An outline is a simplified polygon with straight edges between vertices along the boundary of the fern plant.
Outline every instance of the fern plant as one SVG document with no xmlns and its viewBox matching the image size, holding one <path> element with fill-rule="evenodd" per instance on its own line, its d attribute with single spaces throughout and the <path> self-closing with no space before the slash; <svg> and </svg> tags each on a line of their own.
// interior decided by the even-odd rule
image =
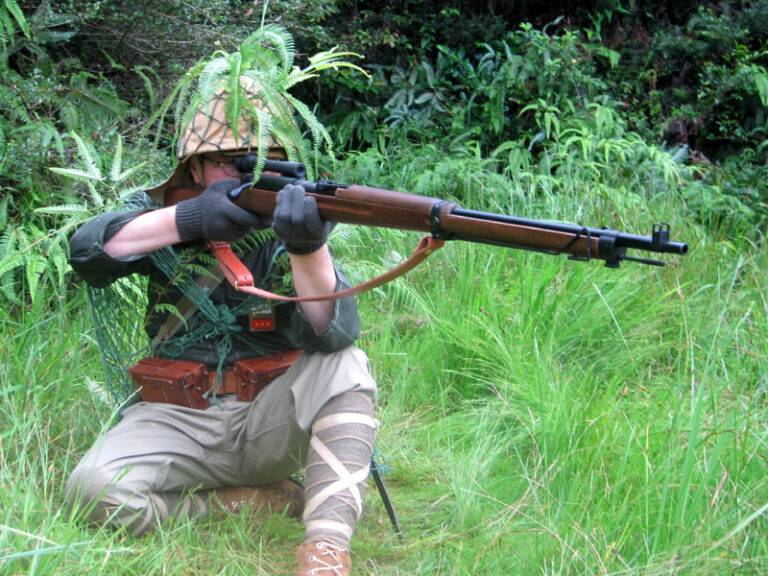
<svg viewBox="0 0 768 576">
<path fill-rule="evenodd" d="M 0 227 L 3 231 L 0 237 L 0 292 L 16 305 L 22 305 L 26 294 L 33 303 L 40 300 L 48 293 L 59 293 L 65 288 L 69 266 L 67 260 L 66 238 L 72 229 L 95 214 L 114 208 L 126 197 L 135 193 L 139 189 L 127 186 L 134 174 L 144 166 L 145 162 L 124 170 L 122 139 L 118 137 L 114 152 L 110 158 L 100 157 L 86 140 L 78 134 L 70 134 L 77 146 L 77 159 L 73 167 L 65 168 L 50 168 L 53 172 L 77 182 L 76 195 L 59 205 L 36 208 L 32 215 L 40 218 L 28 217 L 21 223 L 11 218 L 11 196 L 5 197 L 0 204 Z M 53 226 L 49 227 L 46 217 L 52 217 Z"/>
<path fill-rule="evenodd" d="M 310 151 L 332 153 L 332 141 L 328 132 L 308 106 L 290 94 L 289 90 L 297 84 L 309 80 L 324 70 L 353 69 L 366 74 L 361 68 L 345 58 L 358 55 L 333 49 L 312 55 L 307 66 L 300 68 L 294 64 L 296 55 L 293 38 L 287 30 L 277 25 L 268 24 L 261 27 L 247 38 L 235 52 L 216 51 L 210 60 L 198 63 L 179 81 L 149 123 L 156 126 L 158 138 L 162 132 L 165 118 L 173 108 L 176 126 L 182 129 L 191 122 L 198 110 L 207 108 L 217 93 L 224 91 L 227 95 L 226 115 L 230 125 L 237 125 L 238 119 L 246 119 L 251 127 L 250 141 L 257 143 L 258 164 L 257 171 L 261 170 L 273 137 L 285 146 L 289 159 L 305 162 L 311 170 Z M 304 143 L 302 128 L 309 130 L 312 142 L 311 148 Z M 256 106 L 247 93 L 256 90 L 256 97 L 264 106 Z"/>
<path fill-rule="evenodd" d="M 146 165 L 147 161 L 139 163 L 125 170 L 123 164 L 123 148 L 122 137 L 118 136 L 114 153 L 110 158 L 106 159 L 96 154 L 92 146 L 76 133 L 72 133 L 71 137 L 76 142 L 79 159 L 72 168 L 49 168 L 52 172 L 85 184 L 81 204 L 74 204 L 43 207 L 35 211 L 41 213 L 71 216 L 72 220 L 65 221 L 63 225 L 64 232 L 68 231 L 71 226 L 76 225 L 82 217 L 88 217 L 115 206 L 121 200 L 138 191 L 142 187 L 127 187 L 131 177 Z M 106 165 L 108 160 L 108 170 Z"/>
<path fill-rule="evenodd" d="M 0 59 L 3 63 L 7 61 L 8 53 L 8 48 L 15 44 L 17 35 L 19 31 L 28 39 L 30 38 L 30 29 L 26 18 L 16 0 L 4 0 L 0 5 Z"/>
</svg>

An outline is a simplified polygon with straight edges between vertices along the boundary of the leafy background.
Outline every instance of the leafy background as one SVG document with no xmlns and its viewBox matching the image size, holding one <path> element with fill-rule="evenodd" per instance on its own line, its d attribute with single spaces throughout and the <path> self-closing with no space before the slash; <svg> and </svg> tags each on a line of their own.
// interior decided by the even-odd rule
<svg viewBox="0 0 768 576">
<path fill-rule="evenodd" d="M 157 110 L 187 69 L 217 48 L 230 52 L 264 21 L 288 27 L 298 44 L 297 65 L 334 46 L 362 54 L 370 79 L 352 69 L 332 71 L 296 88 L 337 142 L 335 158 L 317 157 L 322 176 L 452 199 L 470 208 L 647 233 L 654 222 L 669 222 L 674 238 L 690 243 L 690 253 L 657 269 L 626 263 L 620 270 L 501 248 L 452 244 L 406 278 L 359 299 L 365 328 L 360 344 L 368 353 L 381 388 L 379 443 L 391 469 L 386 477 L 405 530 L 404 541 L 395 536 L 372 486 L 353 548 L 356 574 L 766 574 L 768 307 L 766 296 L 766 29 L 768 2 L 651 1 L 531 2 L 254 2 L 181 0 L 164 2 L 3 0 L 0 4 L 0 306 L 0 572 L 11 574 L 289 574 L 292 548 L 301 540 L 301 525 L 281 515 L 249 515 L 169 526 L 142 540 L 84 524 L 66 507 L 61 490 L 74 463 L 118 413 L 105 389 L 86 292 L 66 264 L 66 236 L 72 227 L 132 190 L 168 174 L 172 127 L 158 128 Z M 401 260 L 417 239 L 404 232 L 339 226 L 331 240 L 336 257 L 353 279 L 367 278 Z"/>
</svg>

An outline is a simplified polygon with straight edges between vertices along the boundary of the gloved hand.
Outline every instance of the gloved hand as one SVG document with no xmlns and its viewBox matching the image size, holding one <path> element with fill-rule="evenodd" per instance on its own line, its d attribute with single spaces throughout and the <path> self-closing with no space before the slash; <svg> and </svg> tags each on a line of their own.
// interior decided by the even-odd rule
<svg viewBox="0 0 768 576">
<path fill-rule="evenodd" d="M 306 195 L 304 188 L 299 185 L 287 185 L 278 194 L 276 200 L 276 206 L 273 217 L 273 228 L 278 237 L 284 241 L 287 251 L 292 254 L 305 255 L 316 251 L 326 243 L 328 235 L 335 224 L 322 220 L 319 214 L 315 198 Z"/>
<path fill-rule="evenodd" d="M 228 198 L 227 193 L 241 184 L 238 179 L 227 179 L 214 182 L 201 194 L 194 198 L 182 201 L 177 204 L 175 221 L 182 241 L 200 239 L 231 242 L 239 240 L 248 234 L 255 228 L 268 228 L 272 220 L 268 217 L 254 214 L 238 206 Z"/>
</svg>

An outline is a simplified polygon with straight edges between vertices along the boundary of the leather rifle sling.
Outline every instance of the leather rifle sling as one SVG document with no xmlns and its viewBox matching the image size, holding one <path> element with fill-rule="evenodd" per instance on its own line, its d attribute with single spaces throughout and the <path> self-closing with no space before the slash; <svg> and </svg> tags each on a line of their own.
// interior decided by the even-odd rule
<svg viewBox="0 0 768 576">
<path fill-rule="evenodd" d="M 209 246 L 220 265 L 225 277 L 236 290 L 271 300 L 298 302 L 330 300 L 343 298 L 358 295 L 383 285 L 405 274 L 423 262 L 426 258 L 444 245 L 445 241 L 431 236 L 423 236 L 415 250 L 407 260 L 394 268 L 383 274 L 353 287 L 334 293 L 305 297 L 294 297 L 278 295 L 255 287 L 253 278 L 250 272 L 234 253 L 228 242 L 208 242 Z"/>
</svg>

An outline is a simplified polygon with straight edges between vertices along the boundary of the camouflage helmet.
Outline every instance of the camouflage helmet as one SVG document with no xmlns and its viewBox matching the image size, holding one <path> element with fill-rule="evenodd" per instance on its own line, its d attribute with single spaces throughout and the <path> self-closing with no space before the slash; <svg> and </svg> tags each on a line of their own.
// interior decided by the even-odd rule
<svg viewBox="0 0 768 576">
<path fill-rule="evenodd" d="M 226 116 L 227 92 L 223 89 L 215 92 L 209 104 L 199 107 L 192 118 L 185 126 L 179 137 L 177 152 L 178 163 L 170 177 L 160 184 L 146 190 L 147 194 L 154 200 L 162 204 L 166 189 L 183 186 L 195 186 L 190 171 L 193 159 L 196 155 L 218 152 L 240 153 L 259 150 L 258 135 L 254 132 L 255 121 L 252 115 L 241 113 L 234 131 Z M 257 110 L 270 114 L 270 110 L 258 96 L 255 84 L 250 78 L 241 77 L 241 84 L 245 89 L 245 96 Z M 268 156 L 279 158 L 285 158 L 285 148 L 272 135 Z"/>
</svg>

